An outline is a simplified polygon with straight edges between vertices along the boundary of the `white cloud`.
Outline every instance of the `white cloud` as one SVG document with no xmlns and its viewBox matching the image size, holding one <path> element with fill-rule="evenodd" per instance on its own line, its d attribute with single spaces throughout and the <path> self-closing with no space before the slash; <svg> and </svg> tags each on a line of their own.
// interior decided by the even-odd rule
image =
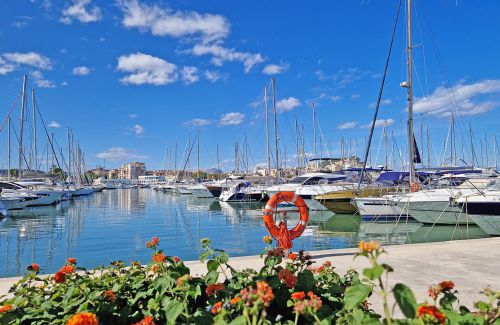
<svg viewBox="0 0 500 325">
<path fill-rule="evenodd" d="M 213 83 L 217 81 L 221 78 L 221 74 L 217 71 L 212 71 L 208 70 L 204 72 L 204 74 L 206 79 Z"/>
<path fill-rule="evenodd" d="M 385 126 L 385 125 L 389 126 L 393 125 L 395 121 L 392 119 L 379 119 L 375 121 L 375 128 L 380 128 Z M 368 123 L 370 124 L 362 125 L 361 128 L 370 128 L 373 123 Z"/>
<path fill-rule="evenodd" d="M 383 105 L 388 105 L 392 104 L 392 100 L 390 99 L 382 99 L 380 103 L 381 107 Z M 375 108 L 376 106 L 376 102 L 371 102 L 373 103 L 370 103 L 368 107 L 371 108 Z"/>
<path fill-rule="evenodd" d="M 350 67 L 348 68 L 344 68 L 339 70 L 335 73 L 331 75 L 327 75 L 324 71 L 320 70 L 315 71 L 315 74 L 320 81 L 332 81 L 339 88 L 344 88 L 350 85 L 359 81 L 365 77 L 370 76 L 374 77 L 376 76 L 369 71 L 354 67 Z"/>
<path fill-rule="evenodd" d="M 139 117 L 139 115 L 134 113 L 130 114 L 127 116 L 131 119 L 135 119 Z"/>
<path fill-rule="evenodd" d="M 329 100 L 333 102 L 337 102 L 341 100 L 342 97 L 338 95 L 329 95 L 326 93 L 321 93 L 319 97 L 319 99 L 325 99 Z"/>
<path fill-rule="evenodd" d="M 73 0 L 71 5 L 66 7 L 63 11 L 60 21 L 65 24 L 71 24 L 73 20 L 77 20 L 83 23 L 87 23 L 94 22 L 98 21 L 102 19 L 102 15 L 100 7 L 95 6 L 89 6 L 93 0 Z"/>
<path fill-rule="evenodd" d="M 50 128 L 60 128 L 61 126 L 58 122 L 54 121 L 51 121 L 47 126 Z"/>
<path fill-rule="evenodd" d="M 351 121 L 353 122 L 346 122 L 341 124 L 337 126 L 337 128 L 343 130 L 348 129 L 352 129 L 356 127 L 359 123 L 360 122 Z"/>
<path fill-rule="evenodd" d="M 186 66 L 182 68 L 181 73 L 181 77 L 182 81 L 186 84 L 191 84 L 196 82 L 199 81 L 199 76 L 195 74 L 198 72 L 198 68 L 191 66 Z"/>
<path fill-rule="evenodd" d="M 220 117 L 219 124 L 224 126 L 233 125 L 238 125 L 244 122 L 245 115 L 239 112 L 230 112 L 232 113 L 228 113 L 224 114 Z"/>
<path fill-rule="evenodd" d="M 273 75 L 280 74 L 286 71 L 289 67 L 289 65 L 285 63 L 286 64 L 277 65 L 279 64 L 270 64 L 266 65 L 262 71 L 264 74 L 269 75 Z"/>
<path fill-rule="evenodd" d="M 64 81 L 60 84 L 63 86 L 68 86 L 68 82 L 66 81 Z"/>
<path fill-rule="evenodd" d="M 0 75 L 5 75 L 15 70 L 16 69 L 16 65 L 8 62 L 1 58 L 0 56 Z"/>
<path fill-rule="evenodd" d="M 353 94 L 352 96 L 351 94 L 351 99 L 354 100 L 356 100 L 360 98 L 362 96 L 358 94 Z"/>
<path fill-rule="evenodd" d="M 195 127 L 204 126 L 212 124 L 212 121 L 207 119 L 195 118 L 191 120 L 184 123 L 186 125 Z"/>
<path fill-rule="evenodd" d="M 211 55 L 212 57 L 211 61 L 214 65 L 221 66 L 227 61 L 230 62 L 237 61 L 243 63 L 245 73 L 247 73 L 256 65 L 261 63 L 265 61 L 265 58 L 259 53 L 254 54 L 252 53 L 236 51 L 234 48 L 227 48 L 222 46 L 218 44 L 196 44 L 189 52 L 196 56 Z"/>
<path fill-rule="evenodd" d="M 105 159 L 109 161 L 121 161 L 141 159 L 146 159 L 149 157 L 144 155 L 139 155 L 135 153 L 131 150 L 126 148 L 120 147 L 111 147 L 107 149 L 97 154 L 96 153 L 96 157 L 101 159 Z"/>
<path fill-rule="evenodd" d="M 32 18 L 28 16 L 20 16 L 16 17 L 14 22 L 10 25 L 16 28 L 23 28 L 29 25 L 29 24 L 32 20 Z"/>
<path fill-rule="evenodd" d="M 192 11 L 176 11 L 171 9 L 163 8 L 157 5 L 148 5 L 135 0 L 120 0 L 118 4 L 124 15 L 122 23 L 126 28 L 137 28 L 142 31 L 150 31 L 153 35 L 160 36 L 169 36 L 178 38 L 188 36 L 199 36 L 205 41 L 211 41 L 225 38 L 228 34 L 230 29 L 230 25 L 225 17 L 220 15 L 206 14 L 202 14 Z"/>
<path fill-rule="evenodd" d="M 278 104 L 278 108 L 282 110 L 283 111 L 289 111 L 301 105 L 302 104 L 299 99 L 298 99 L 294 97 L 289 97 L 281 100 Z"/>
<path fill-rule="evenodd" d="M 53 81 L 45 79 L 43 73 L 39 71 L 33 71 L 32 73 L 31 71 L 31 76 L 33 79 L 36 85 L 40 88 L 54 88 L 56 87 Z"/>
<path fill-rule="evenodd" d="M 143 134 L 145 130 L 143 126 L 138 124 L 137 124 L 133 126 L 133 130 L 136 136 L 139 136 Z"/>
<path fill-rule="evenodd" d="M 16 52 L 6 53 L 2 55 L 5 60 L 10 61 L 11 64 L 20 65 L 26 65 L 45 70 L 49 70 L 53 67 L 50 59 L 38 53 L 34 52 L 28 52 L 24 53 Z"/>
<path fill-rule="evenodd" d="M 80 66 L 72 69 L 72 74 L 78 76 L 85 76 L 89 74 L 90 73 L 90 69 L 88 67 L 84 66 Z"/>
<path fill-rule="evenodd" d="M 131 84 L 136 85 L 149 84 L 157 86 L 160 85 L 165 85 L 177 81 L 178 77 L 177 69 L 176 65 L 168 62 L 160 58 L 138 52 L 138 53 L 120 56 L 118 59 L 118 64 L 117 68 L 118 70 L 129 74 L 119 80 L 125 84 Z"/>
<path fill-rule="evenodd" d="M 40 2 L 41 5 L 43 9 L 47 11 L 48 10 L 52 7 L 52 2 L 49 0 L 39 0 L 41 1 L 35 0 L 30 0 L 31 3 L 36 3 Z"/>
<path fill-rule="evenodd" d="M 441 117 L 448 116 L 451 111 L 457 111 L 463 115 L 473 115 L 480 114 L 500 106 L 500 102 L 497 97 L 500 93 L 500 80 L 485 80 L 470 84 L 465 84 L 462 80 L 450 89 L 440 86 L 430 95 L 416 99 L 413 107 L 415 113 L 425 113 L 429 112 Z M 455 108 L 450 98 L 451 94 L 454 101 L 457 105 Z M 491 97 L 496 94 L 496 98 Z"/>
</svg>

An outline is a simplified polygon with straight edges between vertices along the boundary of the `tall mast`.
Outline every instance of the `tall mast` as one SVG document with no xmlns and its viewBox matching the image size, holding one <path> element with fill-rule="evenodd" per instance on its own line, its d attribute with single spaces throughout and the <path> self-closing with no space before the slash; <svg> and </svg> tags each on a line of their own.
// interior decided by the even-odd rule
<svg viewBox="0 0 500 325">
<path fill-rule="evenodd" d="M 299 139 L 299 134 L 297 113 L 295 113 L 295 124 L 296 142 L 296 146 L 297 164 L 297 171 L 296 175 L 299 175 L 300 162 L 300 158 Z"/>
<path fill-rule="evenodd" d="M 70 129 L 68 126 L 67 131 L 68 151 L 68 177 L 67 177 L 69 182 L 71 182 L 71 161 L 72 161 L 71 156 L 71 140 L 70 133 Z"/>
<path fill-rule="evenodd" d="M 34 148 L 34 157 L 33 159 L 34 163 L 34 167 L 31 168 L 36 172 L 37 170 L 37 134 L 36 129 L 37 131 L 36 122 L 36 110 L 35 93 L 35 89 L 32 89 L 32 104 L 33 124 L 33 138 L 34 144 L 33 142 Z"/>
<path fill-rule="evenodd" d="M 383 136 L 385 152 L 385 164 L 384 168 L 387 169 L 388 169 L 388 151 L 387 134 L 387 121 L 386 119 L 385 124 L 383 130 Z"/>
<path fill-rule="evenodd" d="M 220 162 L 219 157 L 219 146 L 217 143 L 217 175 L 218 175 L 217 179 L 219 180 L 220 179 L 219 175 L 220 177 L 220 165 L 219 160 Z"/>
<path fill-rule="evenodd" d="M 264 88 L 264 101 L 265 109 L 266 129 L 266 144 L 267 164 L 267 172 L 269 176 L 271 173 L 270 144 L 269 120 L 268 103 L 268 87 L 267 84 Z"/>
<path fill-rule="evenodd" d="M 8 123 L 8 179 L 10 182 L 11 178 L 11 119 L 9 116 Z"/>
<path fill-rule="evenodd" d="M 198 129 L 197 134 L 197 177 L 199 180 L 200 176 L 200 132 Z"/>
<path fill-rule="evenodd" d="M 311 103 L 312 109 L 312 117 L 313 135 L 313 157 L 316 158 L 316 122 L 315 103 L 313 102 Z"/>
<path fill-rule="evenodd" d="M 272 80 L 273 100 L 274 119 L 274 123 L 275 149 L 276 170 L 276 176 L 280 178 L 279 164 L 278 143 L 277 119 L 276 95 L 276 84 L 275 77 L 273 77 Z"/>
<path fill-rule="evenodd" d="M 24 75 L 23 80 L 22 95 L 22 99 L 20 127 L 19 153 L 18 172 L 18 176 L 19 180 L 22 176 L 23 158 L 23 140 L 24 118 L 24 113 L 26 101 L 26 87 L 27 77 L 28 76 Z"/>
<path fill-rule="evenodd" d="M 412 55 L 412 21 L 411 23 L 412 15 L 412 0 L 407 0 L 407 16 L 408 20 L 407 27 L 407 40 L 408 38 L 407 57 L 408 81 L 407 80 L 408 98 L 408 112 L 409 116 L 408 121 L 408 129 L 409 151 L 409 169 L 410 183 L 413 183 L 415 174 L 415 167 L 414 163 L 415 155 L 414 141 L 413 120 L 413 96 L 412 73 L 412 68 L 413 64 Z"/>
</svg>

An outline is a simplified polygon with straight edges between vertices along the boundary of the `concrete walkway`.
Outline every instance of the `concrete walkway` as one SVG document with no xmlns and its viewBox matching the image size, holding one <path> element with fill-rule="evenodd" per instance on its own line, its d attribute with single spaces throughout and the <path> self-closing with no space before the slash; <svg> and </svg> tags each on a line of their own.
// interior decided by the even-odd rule
<svg viewBox="0 0 500 325">
<path fill-rule="evenodd" d="M 392 266 L 395 270 L 389 277 L 389 287 L 399 282 L 403 282 L 412 288 L 419 302 L 428 299 L 427 290 L 429 286 L 444 280 L 453 280 L 459 293 L 460 303 L 472 308 L 474 302 L 482 298 L 479 291 L 488 286 L 500 291 L 500 238 L 480 239 L 431 243 L 413 244 L 385 247 L 388 254 L 382 257 L 381 261 Z M 345 274 L 351 267 L 361 272 L 368 265 L 368 260 L 362 257 L 352 260 L 357 249 L 337 249 L 311 252 L 311 256 L 318 266 L 325 261 L 331 261 L 338 273 Z M 237 269 L 250 268 L 260 268 L 263 264 L 263 260 L 259 256 L 231 257 L 229 264 Z M 206 267 L 198 261 L 189 261 L 185 263 L 191 270 L 192 275 L 206 273 Z M 11 285 L 20 278 L 1 278 L 0 283 L 0 295 L 6 294 Z M 375 310 L 380 310 L 380 302 L 376 296 L 370 300 Z"/>
</svg>

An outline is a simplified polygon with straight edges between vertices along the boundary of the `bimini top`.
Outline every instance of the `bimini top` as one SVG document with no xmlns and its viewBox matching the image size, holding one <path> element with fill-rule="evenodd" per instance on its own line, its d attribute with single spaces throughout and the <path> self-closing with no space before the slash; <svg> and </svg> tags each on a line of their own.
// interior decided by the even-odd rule
<svg viewBox="0 0 500 325">
<path fill-rule="evenodd" d="M 388 183 L 387 182 L 396 184 L 400 184 L 408 180 L 409 175 L 409 171 L 388 171 L 390 172 L 385 172 L 380 175 L 379 176 L 375 181 L 375 182 L 384 183 Z M 422 181 L 429 177 L 432 174 L 425 172 L 416 172 L 415 175 Z"/>
</svg>

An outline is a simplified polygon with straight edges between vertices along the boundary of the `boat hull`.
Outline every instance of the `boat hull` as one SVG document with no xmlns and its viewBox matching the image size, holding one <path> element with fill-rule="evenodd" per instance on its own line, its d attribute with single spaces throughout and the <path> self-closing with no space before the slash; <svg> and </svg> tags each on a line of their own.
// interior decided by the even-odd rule
<svg viewBox="0 0 500 325">
<path fill-rule="evenodd" d="M 357 198 L 354 200 L 356 205 L 357 205 L 358 211 L 362 218 L 362 220 L 372 220 L 377 219 L 381 217 L 389 217 L 395 219 L 399 218 L 406 215 L 400 207 L 398 207 L 396 203 L 389 199 L 381 197 L 382 198 Z"/>
<path fill-rule="evenodd" d="M 461 224 L 459 225 L 475 224 L 473 220 L 468 215 L 462 211 L 461 207 L 457 205 L 453 206 L 450 206 L 449 201 L 428 201 L 406 202 L 402 200 L 396 204 L 404 211 L 408 211 L 411 216 L 418 221 L 427 224 L 443 224 L 452 225 Z"/>
</svg>

